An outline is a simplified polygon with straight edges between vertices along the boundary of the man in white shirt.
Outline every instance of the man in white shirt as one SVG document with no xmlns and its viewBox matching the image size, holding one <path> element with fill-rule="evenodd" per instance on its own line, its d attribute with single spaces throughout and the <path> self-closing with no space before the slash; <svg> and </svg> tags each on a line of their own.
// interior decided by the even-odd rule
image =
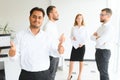
<svg viewBox="0 0 120 80">
<path fill-rule="evenodd" d="M 44 18 L 44 14 L 45 16 L 44 10 L 42 8 L 34 7 L 35 8 L 31 9 L 29 19 L 30 23 L 30 27 L 26 30 L 22 31 L 17 34 L 16 33 L 16 37 L 14 42 L 15 43 L 11 42 L 11 47 L 9 51 L 9 55 L 11 59 L 16 59 L 17 57 L 20 58 L 21 73 L 20 74 L 19 80 L 49 80 L 49 70 L 48 70 L 50 65 L 49 52 L 49 51 L 54 50 L 56 52 L 63 53 L 64 51 L 64 49 L 60 42 L 57 46 L 57 49 L 53 44 L 52 46 L 53 42 L 52 39 L 43 31 L 40 29 L 42 25 Z M 58 55 L 58 53 L 54 54 L 51 55 Z"/>
<path fill-rule="evenodd" d="M 57 21 L 59 16 L 57 10 L 55 6 L 48 6 L 47 10 L 46 11 L 47 15 L 49 19 L 48 23 L 45 25 L 44 29 L 49 35 L 50 33 L 50 36 L 54 42 L 55 47 L 57 44 L 58 46 L 59 41 L 61 44 L 64 42 L 64 37 L 63 33 L 59 39 L 59 37 L 57 28 L 56 21 Z M 49 67 L 50 73 L 50 79 L 48 80 L 54 80 L 55 78 L 56 73 L 58 66 L 59 61 L 59 57 L 57 56 L 53 56 L 55 55 L 51 56 L 50 57 L 50 69 Z M 52 51 L 51 49 L 50 54 L 54 54 L 53 53 L 55 54 L 56 52 L 55 53 L 53 49 Z"/>
<path fill-rule="evenodd" d="M 96 41 L 96 45 L 95 48 L 96 46 L 96 51 L 95 58 L 97 65 L 97 67 L 100 73 L 100 80 L 109 80 L 109 75 L 108 71 L 109 61 L 111 55 L 110 46 L 111 42 L 110 44 L 112 37 L 113 39 L 112 34 L 112 26 L 110 24 L 110 20 L 112 13 L 111 9 L 107 8 L 105 8 L 101 10 L 100 18 L 100 22 L 103 23 L 93 35 L 91 38 L 92 38 L 92 40 Z"/>
</svg>

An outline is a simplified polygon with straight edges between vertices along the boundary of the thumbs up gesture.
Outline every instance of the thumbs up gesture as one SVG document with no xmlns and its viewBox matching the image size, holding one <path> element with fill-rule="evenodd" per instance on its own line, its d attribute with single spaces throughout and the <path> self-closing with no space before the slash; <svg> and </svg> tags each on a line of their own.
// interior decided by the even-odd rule
<svg viewBox="0 0 120 80">
<path fill-rule="evenodd" d="M 9 56 L 11 57 L 15 56 L 16 52 L 16 48 L 14 43 L 12 42 L 10 42 L 11 46 L 10 50 L 9 51 Z"/>
</svg>

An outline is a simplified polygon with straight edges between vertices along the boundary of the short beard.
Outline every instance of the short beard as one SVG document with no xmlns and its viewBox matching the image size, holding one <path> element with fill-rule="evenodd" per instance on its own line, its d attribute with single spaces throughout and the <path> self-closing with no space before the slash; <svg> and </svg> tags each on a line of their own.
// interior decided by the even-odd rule
<svg viewBox="0 0 120 80">
<path fill-rule="evenodd" d="M 55 21 L 60 20 L 58 18 L 54 18 Z"/>
<path fill-rule="evenodd" d="M 31 26 L 32 28 L 36 28 L 36 29 L 40 27 L 38 26 Z"/>
<path fill-rule="evenodd" d="M 100 22 L 104 23 L 105 21 L 104 20 L 100 20 Z"/>
</svg>

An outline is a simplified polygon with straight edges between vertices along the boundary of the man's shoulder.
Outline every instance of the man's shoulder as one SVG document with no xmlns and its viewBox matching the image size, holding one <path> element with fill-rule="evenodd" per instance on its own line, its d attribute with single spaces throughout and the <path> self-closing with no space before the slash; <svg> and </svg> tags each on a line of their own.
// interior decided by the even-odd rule
<svg viewBox="0 0 120 80">
<path fill-rule="evenodd" d="M 49 20 L 44 26 L 43 29 L 44 31 L 49 28 L 50 24 Z"/>
<path fill-rule="evenodd" d="M 53 22 L 49 21 L 46 23 L 46 27 L 48 27 L 53 26 Z"/>
<path fill-rule="evenodd" d="M 50 32 L 54 30 L 55 28 L 53 24 L 49 23 L 48 23 L 44 26 L 43 30 L 47 32 Z"/>
</svg>

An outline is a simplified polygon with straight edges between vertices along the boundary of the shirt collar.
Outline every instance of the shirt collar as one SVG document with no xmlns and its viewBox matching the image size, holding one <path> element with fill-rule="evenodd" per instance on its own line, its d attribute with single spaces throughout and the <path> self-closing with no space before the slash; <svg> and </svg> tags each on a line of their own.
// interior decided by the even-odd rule
<svg viewBox="0 0 120 80">
<path fill-rule="evenodd" d="M 57 21 L 54 22 L 50 20 L 49 21 L 50 23 L 55 24 L 56 22 Z"/>
<path fill-rule="evenodd" d="M 41 30 L 39 31 L 37 35 L 34 35 L 31 30 L 30 27 L 26 30 L 32 35 L 35 36 L 42 34 L 44 32 Z"/>
<path fill-rule="evenodd" d="M 111 24 L 110 23 L 110 21 L 109 21 L 104 24 L 101 25 L 104 26 Z"/>
</svg>

